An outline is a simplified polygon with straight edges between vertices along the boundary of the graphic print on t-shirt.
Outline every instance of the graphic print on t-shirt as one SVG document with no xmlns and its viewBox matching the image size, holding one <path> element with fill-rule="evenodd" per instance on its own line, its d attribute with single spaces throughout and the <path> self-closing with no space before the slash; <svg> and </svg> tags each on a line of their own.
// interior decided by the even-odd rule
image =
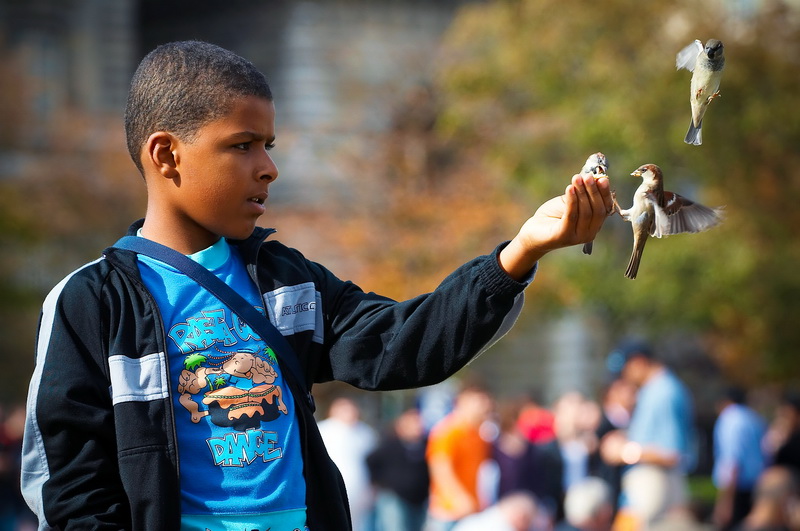
<svg viewBox="0 0 800 531">
<path fill-rule="evenodd" d="M 278 384 L 277 359 L 275 352 L 261 341 L 246 324 L 225 309 L 202 312 L 203 316 L 173 326 L 169 334 L 182 353 L 187 353 L 183 359 L 183 368 L 178 377 L 177 389 L 180 403 L 189 414 L 192 422 L 198 424 L 206 415 L 215 426 L 234 429 L 222 437 L 213 437 L 206 440 L 218 466 L 241 466 L 260 457 L 265 462 L 281 457 L 281 448 L 276 446 L 276 433 L 261 430 L 261 423 L 273 421 L 288 413 L 281 388 Z M 244 348 L 228 351 L 225 346 L 233 347 L 243 342 L 260 349 Z M 237 326 L 229 329 L 225 315 L 232 317 Z"/>
<path fill-rule="evenodd" d="M 263 354 L 244 350 L 227 355 L 212 357 L 197 353 L 186 356 L 184 360 L 184 369 L 180 374 L 177 390 L 180 395 L 180 402 L 191 415 L 191 421 L 197 423 L 204 415 L 210 415 L 211 421 L 217 426 L 233 428 L 238 431 L 259 427 L 261 421 L 271 421 L 288 412 L 282 398 L 282 389 L 275 384 L 277 374 L 273 366 L 277 364 L 274 352 L 268 347 L 264 347 Z M 207 408 L 201 411 L 201 404 Z"/>
</svg>

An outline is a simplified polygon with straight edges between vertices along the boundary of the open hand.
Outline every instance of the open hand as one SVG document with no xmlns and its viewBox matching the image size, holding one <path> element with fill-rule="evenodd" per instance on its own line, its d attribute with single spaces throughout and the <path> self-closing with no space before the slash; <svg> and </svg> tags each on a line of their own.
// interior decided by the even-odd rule
<svg viewBox="0 0 800 531">
<path fill-rule="evenodd" d="M 607 216 L 615 210 L 608 179 L 603 177 L 598 179 L 590 175 L 575 175 L 562 196 L 556 197 L 542 204 L 532 217 L 526 221 L 515 238 L 500 254 L 500 265 L 514 278 L 521 279 L 544 254 L 556 249 L 592 241 L 601 228 Z"/>
<path fill-rule="evenodd" d="M 566 190 L 564 195 L 556 197 L 543 204 L 522 228 L 521 234 L 528 237 L 531 247 L 537 247 L 547 251 L 563 247 L 584 243 L 593 240 L 609 213 L 613 211 L 613 203 L 607 178 L 596 179 L 590 176 L 575 175 Z"/>
</svg>

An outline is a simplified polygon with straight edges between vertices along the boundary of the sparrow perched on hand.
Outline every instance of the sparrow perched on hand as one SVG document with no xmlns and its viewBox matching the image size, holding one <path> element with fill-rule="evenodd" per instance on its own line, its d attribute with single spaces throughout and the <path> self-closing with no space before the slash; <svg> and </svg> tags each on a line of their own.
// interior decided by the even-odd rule
<svg viewBox="0 0 800 531">
<path fill-rule="evenodd" d="M 719 95 L 719 86 L 725 63 L 722 41 L 714 39 L 709 39 L 704 48 L 700 40 L 696 40 L 681 50 L 676 56 L 676 69 L 684 68 L 692 72 L 690 100 L 691 105 L 692 117 L 688 131 L 684 140 L 687 144 L 698 145 L 702 144 L 701 126 L 704 115 L 711 101 Z"/>
<path fill-rule="evenodd" d="M 593 175 L 596 179 L 607 175 L 608 165 L 605 155 L 601 152 L 597 152 L 588 157 L 580 173 Z M 588 242 L 583 245 L 582 251 L 584 254 L 591 255 L 593 248 L 593 242 Z"/>
<path fill-rule="evenodd" d="M 615 201 L 615 208 L 624 220 L 632 223 L 634 240 L 633 249 L 625 275 L 628 279 L 636 278 L 642 255 L 648 236 L 660 237 L 681 233 L 696 233 L 712 228 L 722 221 L 722 208 L 709 208 L 672 192 L 665 191 L 663 185 L 663 175 L 661 169 L 653 164 L 646 164 L 641 166 L 630 175 L 642 178 L 643 182 L 636 190 L 631 208 L 623 211 Z"/>
</svg>

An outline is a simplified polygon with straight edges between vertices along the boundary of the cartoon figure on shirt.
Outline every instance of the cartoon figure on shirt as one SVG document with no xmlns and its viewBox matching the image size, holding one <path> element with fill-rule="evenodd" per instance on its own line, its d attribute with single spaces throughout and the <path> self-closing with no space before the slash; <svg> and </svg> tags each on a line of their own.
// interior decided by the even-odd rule
<svg viewBox="0 0 800 531">
<path fill-rule="evenodd" d="M 272 365 L 277 363 L 274 352 L 266 346 L 264 358 L 249 350 L 238 351 L 220 358 L 212 358 L 196 353 L 187 356 L 184 361 L 184 369 L 180 374 L 177 390 L 180 395 L 179 401 L 191 414 L 191 422 L 198 423 L 204 416 L 210 416 L 211 422 L 221 427 L 232 427 L 236 430 L 243 431 L 249 428 L 258 428 L 261 422 L 268 422 L 277 418 L 282 414 L 287 414 L 287 408 L 282 399 L 282 390 L 275 382 L 278 376 Z M 201 401 L 208 409 L 202 410 L 200 404 L 193 397 L 204 391 Z"/>
</svg>

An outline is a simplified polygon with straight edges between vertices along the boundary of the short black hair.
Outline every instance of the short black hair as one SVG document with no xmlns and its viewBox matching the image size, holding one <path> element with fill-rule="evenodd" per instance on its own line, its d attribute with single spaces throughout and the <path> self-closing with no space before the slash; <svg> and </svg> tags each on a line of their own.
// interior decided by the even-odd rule
<svg viewBox="0 0 800 531">
<path fill-rule="evenodd" d="M 200 41 L 180 41 L 160 45 L 143 58 L 133 76 L 125 110 L 125 128 L 128 151 L 140 172 L 144 173 L 140 157 L 141 148 L 152 133 L 158 131 L 168 131 L 190 142 L 201 127 L 227 113 L 236 99 L 246 96 L 256 96 L 272 101 L 272 93 L 265 77 L 252 63 L 232 52 L 216 45 Z"/>
<path fill-rule="evenodd" d="M 726 389 L 725 393 L 725 397 L 730 401 L 736 404 L 745 404 L 747 397 L 747 393 L 743 388 L 736 386 L 731 386 Z"/>
<path fill-rule="evenodd" d="M 635 357 L 640 356 L 650 360 L 655 360 L 652 346 L 647 342 L 643 340 L 635 338 L 624 338 L 608 355 L 606 359 L 606 367 L 614 377 L 622 372 L 623 368 L 628 361 Z"/>
</svg>

